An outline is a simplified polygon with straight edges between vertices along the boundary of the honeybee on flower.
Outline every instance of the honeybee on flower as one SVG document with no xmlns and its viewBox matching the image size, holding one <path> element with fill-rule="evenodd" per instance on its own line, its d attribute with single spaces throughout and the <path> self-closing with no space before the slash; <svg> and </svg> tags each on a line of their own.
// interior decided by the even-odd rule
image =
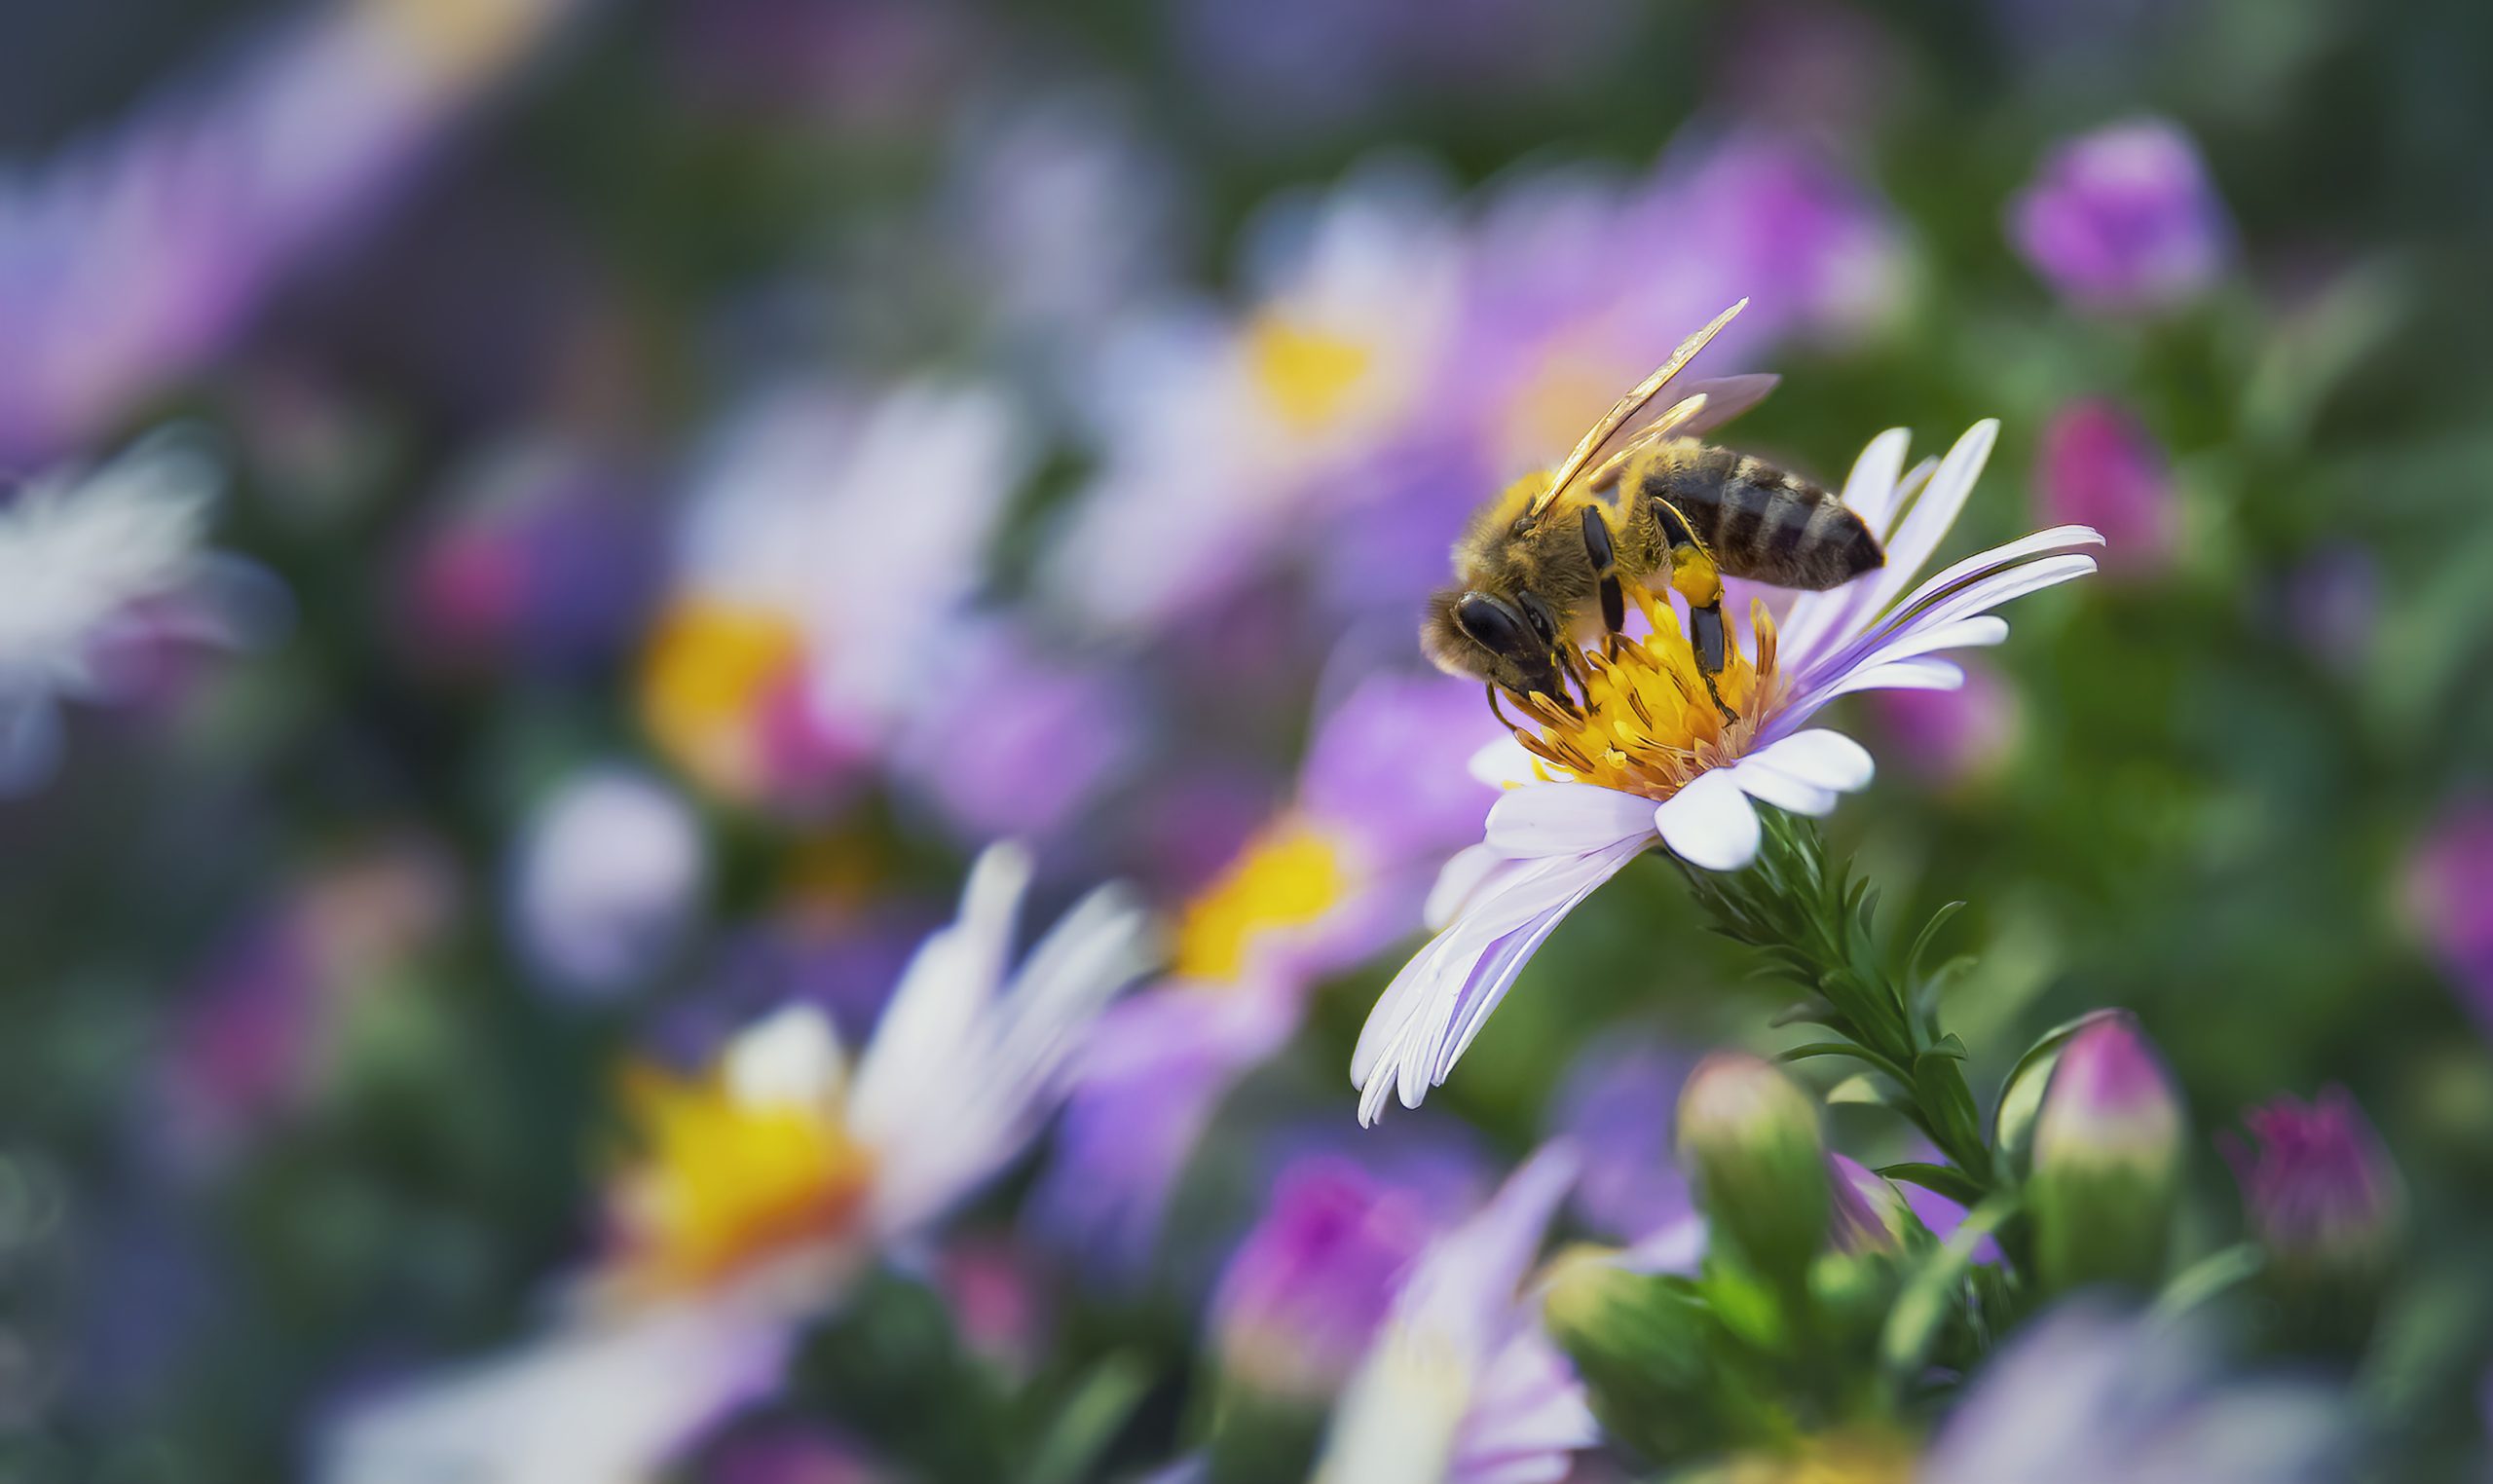
<svg viewBox="0 0 2493 1484">
<path fill-rule="evenodd" d="M 1964 677 L 1944 651 L 2000 643 L 2008 627 L 1990 611 L 2011 599 L 2094 571 L 2098 533 L 2082 526 L 2056 527 L 1956 562 L 1908 591 L 1958 514 L 1991 453 L 1998 426 L 1987 420 L 1963 434 L 1943 460 L 1903 470 L 1909 434 L 1897 428 L 1873 439 L 1846 480 L 1841 504 L 1884 550 L 1885 564 L 1843 585 L 1797 596 L 1777 618 L 1763 598 L 1751 599 L 1749 647 L 1729 636 L 1717 670 L 1662 596 L 1634 592 L 1642 632 L 1602 635 L 1586 648 L 1571 634 L 1554 635 L 1553 651 L 1581 681 L 1578 699 L 1526 698 L 1526 720 L 1474 760 L 1474 771 L 1509 790 L 1489 809 L 1483 839 L 1448 862 L 1430 903 L 1429 921 L 1441 929 L 1386 988 L 1364 1026 L 1352 1061 L 1363 1122 L 1372 1122 L 1395 1092 L 1410 1107 L 1443 1080 L 1535 951 L 1573 909 L 1634 858 L 1658 845 L 1694 867 L 1728 872 L 1749 865 L 1761 842 L 1756 803 L 1820 816 L 1873 777 L 1871 755 L 1842 732 L 1808 724 L 1822 707 L 1848 693 L 1888 688 L 1954 688 Z"/>
</svg>

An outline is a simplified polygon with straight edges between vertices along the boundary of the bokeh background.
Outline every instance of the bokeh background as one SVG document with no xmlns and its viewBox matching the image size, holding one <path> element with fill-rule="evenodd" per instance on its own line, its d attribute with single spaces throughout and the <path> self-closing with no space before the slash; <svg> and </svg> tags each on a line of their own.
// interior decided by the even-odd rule
<svg viewBox="0 0 2493 1484">
<path fill-rule="evenodd" d="M 2189 1243 L 2219 1245 L 2244 1219 L 2217 1139 L 2254 1101 L 2342 1085 L 2376 1125 L 2412 1204 L 2397 1282 L 2353 1370 L 2388 1478 L 2460 1477 L 2480 1465 L 2493 1312 L 2493 26 L 2465 0 L 1650 4 L 1627 0 L 14 0 L 0 22 L 0 1478 L 138 1482 L 286 1478 L 342 1397 L 531 1332 L 550 1284 L 594 1246 L 626 1057 L 688 1064 L 762 1009 L 807 999 L 857 1036 L 986 839 L 1032 842 L 1043 912 L 1122 875 L 1172 916 L 1179 975 L 1117 1028 L 1147 1068 L 1102 1072 L 1039 1157 L 969 1211 L 911 1291 L 826 1326 L 774 1417 L 772 1465 L 720 1443 L 688 1477 L 1002 1479 L 1071 1397 L 1118 1397 L 1095 1472 L 1129 1477 L 1199 1433 L 1216 1275 L 1293 1167 L 1470 1199 L 1544 1131 L 1576 1124 L 1648 1141 L 1574 1219 L 1624 1232 L 1679 1197 L 1656 1174 L 1678 1069 L 1709 1045 L 1759 1043 L 1774 999 L 1654 864 L 1576 915 L 1429 1108 L 1361 1138 L 1342 1070 L 1364 1012 L 1417 929 L 1415 882 L 1478 825 L 1456 760 L 1488 726 L 1474 692 L 1417 670 L 1411 621 L 1470 504 L 1572 437 L 1689 328 L 1750 295 L 1712 364 L 1786 378 L 1732 440 L 1830 478 L 1890 425 L 1934 452 L 1979 416 L 2005 424 L 1959 549 L 2066 519 L 2106 531 L 2104 575 L 2034 601 L 1966 687 L 1855 712 L 1883 777 L 1832 825 L 1902 922 L 1965 898 L 1950 1014 L 1988 1087 L 2037 1029 L 2100 1004 L 2132 1007 L 2177 1071 L 2194 1121 Z M 1365 813 L 1367 881 L 1300 837 Z M 1256 935 L 1322 920 L 1283 974 L 1245 972 Z"/>
</svg>

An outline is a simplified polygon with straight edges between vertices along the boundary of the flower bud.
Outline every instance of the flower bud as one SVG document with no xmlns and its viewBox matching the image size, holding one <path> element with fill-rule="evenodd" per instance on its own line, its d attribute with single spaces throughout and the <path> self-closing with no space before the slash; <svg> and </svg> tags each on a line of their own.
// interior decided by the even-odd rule
<svg viewBox="0 0 2493 1484">
<path fill-rule="evenodd" d="M 1993 1121 L 1994 1148 L 2005 1172 L 2021 1180 L 2028 1174 L 2033 1123 L 2061 1056 L 2072 1035 L 2102 1020 L 2117 1019 L 2126 1013 L 2116 1010 L 2102 1010 L 2092 1013 L 2038 1039 L 2016 1065 L 2002 1089 Z"/>
<path fill-rule="evenodd" d="M 2073 1035 L 2061 1053 L 2034 1119 L 2028 1199 L 2041 1278 L 2054 1292 L 2096 1281 L 2150 1285 L 2162 1268 L 2175 1206 L 2182 1148 L 2183 1114 L 2168 1074 L 2130 1016 L 2122 1015 L 2096 1020 Z"/>
<path fill-rule="evenodd" d="M 1832 1155 L 1830 1238 L 1840 1252 L 1854 1254 L 1899 1251 L 1909 1234 L 1920 1225 L 1903 1194 L 1888 1179 L 1843 1155 Z"/>
<path fill-rule="evenodd" d="M 2219 1141 L 2242 1185 L 2249 1229 L 2268 1258 L 2267 1279 L 2283 1302 L 2323 1334 L 2360 1340 L 2403 1229 L 2403 1186 L 2360 1110 L 2343 1089 L 2330 1088 L 2307 1105 L 2286 1095 L 2244 1114 L 2250 1140 L 2221 1135 Z"/>
<path fill-rule="evenodd" d="M 1718 1364 L 1712 1349 L 1723 1328 L 1700 1296 L 1678 1280 L 1627 1266 L 1628 1253 L 1581 1245 L 1562 1253 L 1550 1266 L 1544 1293 L 1544 1323 L 1550 1336 L 1574 1362 L 1595 1414 L 1609 1434 L 1655 1461 L 1721 1447 L 1741 1427 L 1744 1397 Z M 1763 1398 L 1747 1403 L 1747 1411 L 1767 1404 Z"/>
<path fill-rule="evenodd" d="M 1764 1275 L 1797 1278 L 1827 1240 L 1832 1197 L 1828 1163 L 1815 1102 L 1797 1083 L 1767 1061 L 1745 1053 L 1717 1053 L 1698 1064 L 1683 1090 L 1678 1122 L 1679 1154 L 1698 1184 L 1699 1200 L 1715 1233 Z"/>
</svg>

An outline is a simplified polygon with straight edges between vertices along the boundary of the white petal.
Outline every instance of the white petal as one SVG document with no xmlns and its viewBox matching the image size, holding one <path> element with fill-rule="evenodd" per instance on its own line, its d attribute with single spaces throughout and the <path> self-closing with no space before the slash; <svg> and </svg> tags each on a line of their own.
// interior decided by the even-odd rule
<svg viewBox="0 0 2493 1484">
<path fill-rule="evenodd" d="M 1813 816 L 1821 816 L 1832 811 L 1840 797 L 1835 793 L 1750 759 L 1733 765 L 1730 770 L 1731 777 L 1744 793 L 1761 801 L 1788 811 Z"/>
<path fill-rule="evenodd" d="M 1448 924 L 1492 875 L 1508 863 L 1507 857 L 1484 842 L 1466 847 L 1448 859 L 1440 871 L 1423 907 L 1424 925 L 1433 932 Z"/>
<path fill-rule="evenodd" d="M 1898 427 L 1881 432 L 1863 449 L 1843 486 L 1841 501 L 1858 514 L 1876 536 L 1884 540 L 1901 490 L 1901 477 L 1911 437 L 1909 429 Z"/>
<path fill-rule="evenodd" d="M 1985 419 L 1967 430 L 1944 458 L 1937 472 L 1899 524 L 1887 548 L 1887 565 L 1876 575 L 1878 597 L 1874 609 L 1883 607 L 1916 578 L 1950 530 L 1986 464 L 2000 427 L 1996 420 Z"/>
<path fill-rule="evenodd" d="M 978 1033 L 979 1020 L 999 989 L 1021 898 L 1032 870 L 1025 850 L 997 844 L 986 849 L 973 865 L 956 919 L 927 939 L 905 970 L 858 1061 L 851 1093 L 851 1112 L 861 1129 L 902 1131 L 915 1121 L 916 1110 L 948 1095 L 955 1065 Z"/>
<path fill-rule="evenodd" d="M 1628 838 L 1651 834 L 1652 803 L 1645 798 L 1588 784 L 1556 781 L 1507 792 L 1491 807 L 1487 817 L 1486 843 L 1508 857 L 1578 856 L 1607 849 Z"/>
<path fill-rule="evenodd" d="M 749 1107 L 790 1105 L 819 1110 L 837 1096 L 846 1067 L 836 1029 L 818 1007 L 808 1004 L 790 1004 L 737 1034 L 727 1047 L 723 1060 L 726 1085 L 737 1101 Z"/>
<path fill-rule="evenodd" d="M 1655 811 L 1655 824 L 1663 841 L 1675 854 L 1701 868 L 1718 871 L 1744 869 L 1754 858 L 1760 842 L 1760 825 L 1752 806 L 1726 770 L 1717 768 L 1701 774 Z"/>
<path fill-rule="evenodd" d="M 1760 764 L 1822 789 L 1840 793 L 1855 792 L 1867 786 L 1875 776 L 1875 761 L 1865 748 L 1848 736 L 1829 729 L 1812 729 L 1782 738 L 1745 760 L 1743 765 Z"/>
<path fill-rule="evenodd" d="M 1510 734 L 1484 745 L 1468 761 L 1468 770 L 1474 779 L 1494 789 L 1541 782 L 1542 775 L 1537 769 L 1537 760 Z"/>
<path fill-rule="evenodd" d="M 563 1334 L 376 1398 L 349 1412 L 316 1442 L 314 1474 L 325 1484 L 422 1484 L 454 1479 L 484 1484 L 606 1484 L 653 1476 L 708 1425 L 769 1391 L 780 1376 L 795 1321 L 728 1302 L 675 1307 L 602 1326 Z"/>
</svg>

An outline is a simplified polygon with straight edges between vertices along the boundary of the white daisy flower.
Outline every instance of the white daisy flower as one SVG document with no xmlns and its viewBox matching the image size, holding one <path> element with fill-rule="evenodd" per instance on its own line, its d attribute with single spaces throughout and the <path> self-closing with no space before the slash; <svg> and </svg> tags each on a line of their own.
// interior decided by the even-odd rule
<svg viewBox="0 0 2493 1484">
<path fill-rule="evenodd" d="M 1112 339 L 1091 396 L 1103 446 L 1099 472 L 1080 491 L 1039 567 L 1040 587 L 1053 604 L 1105 632 L 1140 634 L 1233 590 L 1277 555 L 1297 528 L 1376 493 L 1376 465 L 1431 413 L 1460 304 L 1461 252 L 1457 217 L 1433 184 L 1398 167 L 1363 169 L 1323 197 L 1287 200 L 1259 222 L 1250 246 L 1246 309 L 1235 315 L 1193 306 L 1141 318 Z"/>
<path fill-rule="evenodd" d="M 283 598 L 260 570 L 204 547 L 224 475 L 197 439 L 160 432 L 93 469 L 58 468 L 38 476 L 0 506 L 0 797 L 42 784 L 56 763 L 60 748 L 59 702 L 68 699 L 110 699 L 121 686 L 115 665 L 153 639 L 171 639 L 240 645 L 260 637 L 282 617 Z"/>
<path fill-rule="evenodd" d="M 1735 643 L 1719 688 L 1739 719 L 1726 723 L 1710 700 L 1673 610 L 1640 592 L 1651 632 L 1581 655 L 1588 704 L 1574 713 L 1536 698 L 1523 705 L 1534 723 L 1475 758 L 1474 770 L 1510 789 L 1488 812 L 1484 839 L 1447 863 L 1429 905 L 1429 921 L 1442 929 L 1394 980 L 1371 1012 L 1354 1056 L 1362 1123 L 1373 1123 L 1393 1091 L 1414 1108 L 1445 1077 L 1538 947 L 1576 906 L 1638 855 L 1658 844 L 1700 869 L 1729 872 L 1748 866 L 1761 844 L 1755 801 L 1816 816 L 1872 780 L 1873 760 L 1856 741 L 1808 723 L 1824 705 L 1850 692 L 1887 688 L 1953 689 L 1964 675 L 1942 651 L 2001 642 L 2008 626 L 1990 611 L 2009 600 L 2094 571 L 2096 562 L 2074 548 L 2102 543 L 2092 528 L 2062 525 L 1961 560 L 1910 589 L 1953 522 L 1991 450 L 1998 425 L 1987 420 L 1963 434 L 1944 460 L 1902 472 L 1909 433 L 1895 428 L 1875 439 L 1856 462 L 1842 496 L 1886 546 L 1886 565 L 1832 592 L 1798 594 L 1777 623 L 1762 599 L 1752 602 L 1750 653 Z"/>
<path fill-rule="evenodd" d="M 1596 1444 L 1600 1435 L 1572 1367 L 1539 1326 L 1537 1302 L 1522 1292 L 1548 1222 L 1576 1178 L 1578 1160 L 1564 1144 L 1545 1147 L 1512 1175 L 1485 1207 L 1425 1249 L 1400 1287 L 1383 1327 L 1347 1386 L 1317 1466 L 1314 1484 L 1546 1484 L 1567 1475 L 1572 1452 Z"/>
<path fill-rule="evenodd" d="M 627 1090 L 644 1147 L 614 1184 L 611 1249 L 578 1285 L 574 1322 L 520 1352 L 380 1398 L 349 1413 L 324 1440 L 318 1476 L 335 1484 L 403 1484 L 454 1478 L 472 1484 L 622 1484 L 647 1477 L 725 1412 L 769 1390 L 796 1327 L 838 1300 L 850 1277 L 876 1252 L 908 1249 L 1023 1149 L 1062 1094 L 1068 1058 L 1115 993 L 1150 964 L 1146 914 L 1121 886 L 1098 889 L 1074 906 L 1013 971 L 1011 941 L 1031 864 L 1020 847 L 995 846 L 973 867 L 956 920 L 931 937 L 912 958 L 863 1053 L 852 1060 L 818 1009 L 792 1005 L 743 1031 L 703 1077 L 639 1068 Z"/>
</svg>

